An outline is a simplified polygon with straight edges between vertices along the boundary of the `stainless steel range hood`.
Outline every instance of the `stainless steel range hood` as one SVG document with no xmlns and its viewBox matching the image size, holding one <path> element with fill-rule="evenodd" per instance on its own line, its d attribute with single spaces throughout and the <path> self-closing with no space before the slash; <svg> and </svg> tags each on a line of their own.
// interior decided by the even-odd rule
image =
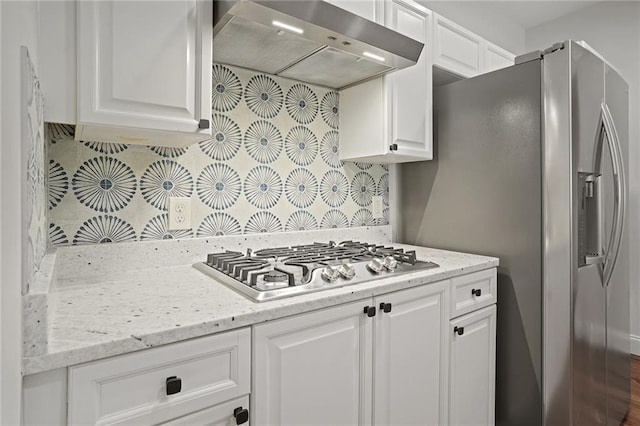
<svg viewBox="0 0 640 426">
<path fill-rule="evenodd" d="M 237 66 L 337 89 L 341 89 L 416 63 L 424 46 L 422 43 L 323 1 L 315 0 L 214 0 L 214 37 L 213 54 L 214 62 Z"/>
</svg>

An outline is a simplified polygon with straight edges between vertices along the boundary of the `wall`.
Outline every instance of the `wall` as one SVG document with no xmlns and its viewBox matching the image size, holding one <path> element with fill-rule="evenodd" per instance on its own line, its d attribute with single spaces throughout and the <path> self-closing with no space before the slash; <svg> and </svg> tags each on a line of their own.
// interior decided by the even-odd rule
<svg viewBox="0 0 640 426">
<path fill-rule="evenodd" d="M 525 29 L 520 25 L 505 16 L 498 14 L 487 8 L 482 6 L 482 2 L 472 1 L 434 1 L 418 0 L 418 2 L 435 12 L 449 19 L 475 33 L 493 43 L 517 55 L 521 54 L 526 52 L 525 45 Z"/>
<path fill-rule="evenodd" d="M 2 236 L 0 243 L 2 254 L 0 259 L 1 299 L 2 303 L 0 325 L 0 330 L 2 349 L 2 362 L 0 366 L 1 412 L 0 425 L 14 425 L 20 423 L 21 400 L 21 284 L 26 278 L 21 270 L 23 248 L 22 233 L 25 226 L 23 216 L 21 183 L 26 175 L 26 166 L 22 161 L 23 142 L 21 120 L 21 65 L 20 46 L 27 46 L 37 68 L 38 45 L 37 41 L 38 3 L 34 1 L 1 1 L 0 6 L 2 8 L 0 30 L 2 34 L 1 40 L 2 60 L 2 78 L 0 82 L 2 86 L 2 118 L 0 156 L 2 175 L 0 182 L 1 205 L 2 215 L 0 225 Z"/>
<path fill-rule="evenodd" d="M 2 353 L 3 345 L 3 338 L 4 334 L 0 325 L 0 383 L 3 379 L 4 366 Z M 1 272 L 2 264 L 1 266 L 2 252 L 2 245 L 0 242 L 0 318 L 1 320 L 3 311 L 2 306 L 2 288 L 4 287 L 4 283 Z M 2 173 L 2 136 L 1 132 L 2 126 L 2 102 L 0 101 L 0 177 L 4 177 Z M 0 100 L 2 99 L 2 31 L 0 27 Z M 2 241 L 2 208 L 4 204 L 2 202 L 2 185 L 0 185 L 0 241 Z M 2 386 L 0 386 L 0 422 L 2 422 L 3 416 L 3 405 L 5 405 L 4 398 L 3 400 Z M 2 25 L 2 6 L 0 3 L 0 26 Z"/>
<path fill-rule="evenodd" d="M 626 223 L 626 228 L 630 238 L 631 317 L 632 351 L 640 356 L 640 264 L 637 260 L 640 253 L 640 147 L 638 143 L 640 135 L 640 64 L 640 2 L 613 2 L 599 3 L 569 15 L 528 30 L 526 34 L 527 49 L 532 50 L 542 48 L 560 40 L 571 39 L 584 40 L 618 69 L 629 85 L 629 115 L 630 119 L 629 138 L 629 168 L 627 172 L 630 193 L 629 218 Z"/>
<path fill-rule="evenodd" d="M 338 93 L 331 90 L 286 79 L 215 64 L 213 68 L 212 123 L 213 139 L 185 148 L 163 148 L 73 140 L 62 125 L 53 126 L 49 154 L 49 197 L 50 241 L 52 245 L 80 244 L 205 236 L 388 224 L 388 208 L 386 218 L 373 219 L 371 208 L 373 195 L 380 195 L 388 206 L 388 167 L 381 165 L 341 162 L 338 157 Z M 192 197 L 192 230 L 168 231 L 167 209 L 169 196 Z"/>
</svg>

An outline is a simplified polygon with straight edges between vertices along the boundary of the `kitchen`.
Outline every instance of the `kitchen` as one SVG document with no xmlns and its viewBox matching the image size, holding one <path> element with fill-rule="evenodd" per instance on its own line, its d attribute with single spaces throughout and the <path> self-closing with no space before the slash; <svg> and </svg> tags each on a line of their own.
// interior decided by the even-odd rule
<svg viewBox="0 0 640 426">
<path fill-rule="evenodd" d="M 213 235 L 217 232 L 246 235 L 229 241 L 227 248 L 232 245 L 244 252 L 247 247 L 238 247 L 244 239 L 263 229 L 268 230 L 320 228 L 330 228 L 334 225 L 342 229 L 340 233 L 327 231 L 322 237 L 340 242 L 346 239 L 372 240 L 389 243 L 394 232 L 394 241 L 413 241 L 399 237 L 400 214 L 411 213 L 397 198 L 407 188 L 400 188 L 399 170 L 403 178 L 415 172 L 416 165 L 405 167 L 385 166 L 381 160 L 373 164 L 362 162 L 342 162 L 341 157 L 335 157 L 336 133 L 340 132 L 340 150 L 345 149 L 345 134 L 368 126 L 373 133 L 382 124 L 394 120 L 408 124 L 415 122 L 416 106 L 399 103 L 398 108 L 406 108 L 406 114 L 398 117 L 387 117 L 377 122 L 368 114 L 348 106 L 349 90 L 358 95 L 351 98 L 363 108 L 380 109 L 380 101 L 362 102 L 361 96 L 372 95 L 373 90 L 357 93 L 364 85 L 358 85 L 341 92 L 339 123 L 337 127 L 331 113 L 336 105 L 332 101 L 335 92 L 322 87 L 308 85 L 280 77 L 248 72 L 242 69 L 219 65 L 212 68 L 219 81 L 230 81 L 229 88 L 237 88 L 228 92 L 232 108 L 221 98 L 212 107 L 218 112 L 229 109 L 208 124 L 219 129 L 232 127 L 230 131 L 218 132 L 227 138 L 231 152 L 216 150 L 213 144 L 185 148 L 174 144 L 169 150 L 159 146 L 152 149 L 132 144 L 103 144 L 88 142 L 75 142 L 69 136 L 67 127 L 59 126 L 55 127 L 55 136 L 47 147 L 49 170 L 49 208 L 44 223 L 41 217 L 38 225 L 54 230 L 52 241 L 69 244 L 75 240 L 79 243 L 97 242 L 106 237 L 115 240 L 133 235 L 137 242 L 96 245 L 82 251 L 80 246 L 60 251 L 59 263 L 66 256 L 66 273 L 69 280 L 78 279 L 81 269 L 88 267 L 75 260 L 74 256 L 86 256 L 92 267 L 109 275 L 116 267 L 121 274 L 141 280 L 146 273 L 134 264 L 176 266 L 188 263 L 198 257 L 202 262 L 206 254 L 221 248 L 214 242 L 208 247 L 198 235 Z M 21 71 L 17 47 L 23 44 L 29 48 L 35 71 L 45 92 L 45 120 L 47 119 L 47 105 L 60 99 L 68 103 L 57 105 L 55 112 L 62 115 L 68 114 L 69 99 L 75 100 L 75 90 L 81 91 L 81 86 L 76 87 L 76 76 L 73 71 L 75 67 L 75 49 L 63 49 L 66 42 L 75 48 L 75 39 L 64 39 L 69 36 L 67 31 L 52 35 L 42 28 L 54 29 L 66 15 L 54 15 L 47 2 L 2 3 L 0 10 L 2 21 L 2 132 L 2 229 L 2 360 L 2 424 L 16 424 L 20 422 L 20 390 L 22 386 L 21 365 L 29 367 L 29 362 L 23 365 L 21 328 L 14 325 L 22 323 L 20 308 L 22 287 L 6 283 L 25 283 L 27 274 L 14 266 L 22 264 L 21 231 L 21 203 L 22 192 L 10 186 L 10 182 L 21 181 L 21 155 L 19 147 L 6 141 L 22 140 L 20 120 L 20 112 L 15 106 L 22 98 L 20 92 Z M 525 31 L 524 23 L 518 24 L 515 18 L 508 19 L 494 11 L 492 17 L 491 1 L 482 6 L 459 2 L 450 5 L 436 2 L 423 5 L 417 4 L 414 9 L 422 12 L 429 22 L 434 22 L 437 14 L 442 28 L 450 29 L 448 33 L 442 33 L 456 41 L 467 40 L 466 49 L 471 40 L 476 40 L 476 46 L 488 52 L 493 45 L 493 52 L 511 51 L 516 56 L 537 49 L 545 49 L 556 42 L 570 38 L 585 40 L 620 70 L 629 85 L 629 141 L 637 140 L 638 126 L 636 121 L 638 102 L 637 92 L 638 84 L 638 10 L 637 3 L 587 3 L 576 9 L 557 11 L 557 19 L 546 24 L 543 18 Z M 191 196 L 196 202 L 191 203 L 193 224 L 190 231 L 174 234 L 167 233 L 167 218 L 161 214 L 167 209 L 165 194 L 154 190 L 158 185 L 158 178 L 172 172 L 171 189 L 176 189 L 176 195 Z M 116 167 L 115 178 L 101 183 L 108 187 L 116 182 L 123 190 L 111 199 L 91 198 L 90 192 L 82 192 L 82 183 L 89 180 L 88 173 L 101 167 Z M 635 193 L 637 148 L 630 142 L 627 179 L 630 184 L 629 203 L 629 219 L 625 223 L 631 253 L 637 253 L 637 225 L 632 218 L 637 217 L 637 201 Z M 489 70 L 484 55 L 476 54 L 476 70 L 460 67 L 461 62 L 447 62 L 445 55 L 435 56 L 438 47 L 437 36 L 431 45 L 427 36 L 427 50 L 432 48 L 431 55 L 422 56 L 441 68 L 466 77 Z M 275 112 L 269 105 L 251 102 L 250 88 L 267 82 L 280 108 Z M 263 306 L 273 306 L 281 302 L 273 301 L 253 308 L 237 319 L 247 322 L 223 325 L 230 330 L 251 324 L 251 311 L 255 321 L 267 321 L 268 309 Z M 347 286 L 342 289 L 329 290 L 336 299 L 333 304 L 355 301 L 379 294 L 374 290 L 352 290 L 359 295 L 351 296 Z M 271 182 L 273 187 L 281 188 L 278 195 L 270 196 L 257 191 L 238 196 L 239 180 L 247 187 L 250 182 L 257 182 L 259 186 Z M 186 328 L 181 335 L 149 342 L 153 347 L 209 334 L 196 331 L 197 327 Z M 174 294 L 188 294 L 197 290 L 209 295 L 205 278 L 195 269 L 187 274 L 201 284 L 192 290 L 184 282 Z M 215 174 L 230 176 L 226 186 L 233 189 L 226 197 L 216 197 L 207 183 L 221 181 Z M 632 335 L 637 336 L 640 332 L 637 328 L 637 283 L 631 278 Z M 58 92 L 67 93 L 66 97 L 46 96 L 52 85 L 47 83 L 47 70 L 56 69 L 64 78 L 55 80 Z M 282 233 L 272 237 L 282 245 L 311 243 L 298 235 Z M 105 357 L 143 348 L 130 339 L 116 338 L 127 342 L 120 347 L 100 356 Z M 320 292 L 315 295 L 300 296 L 312 306 L 309 310 L 326 308 L 331 305 L 320 301 Z M 294 149 L 296 144 L 287 143 L 287 138 L 300 142 L 303 137 L 307 146 L 314 146 L 315 157 L 309 159 L 302 148 Z M 171 247 L 166 258 L 152 260 L 142 257 L 143 251 L 161 251 L 166 247 Z M 207 110 L 208 96 L 216 86 L 210 78 L 199 108 Z M 294 191 L 301 185 L 315 187 L 317 195 L 311 199 L 304 193 Z M 317 111 L 313 118 L 306 116 L 299 101 L 303 99 Z M 65 367 L 90 361 L 85 354 L 71 362 L 66 361 Z M 431 77 L 413 90 L 430 92 Z M 519 4 L 510 11 L 506 5 L 500 10 L 504 13 L 522 17 L 513 11 L 528 6 Z M 233 123 L 245 134 L 244 147 L 238 148 L 238 132 Z M 443 269 L 447 266 L 447 259 L 440 259 L 434 251 L 432 259 Z M 629 277 L 637 277 L 637 265 L 632 260 L 629 265 Z M 207 321 L 205 313 L 194 316 L 193 324 Z M 77 55 L 92 54 L 92 49 L 79 46 Z M 447 415 L 446 398 L 440 398 L 442 416 Z M 226 302 L 246 300 L 232 292 Z M 83 290 L 80 286 L 76 295 L 69 286 L 68 303 Z M 119 230 L 108 235 L 93 230 L 106 228 Z M 489 270 L 497 265 L 486 259 L 482 269 Z M 158 244 L 157 239 L 169 238 L 168 234 L 178 240 Z M 115 336 L 109 335 L 103 339 L 89 340 L 99 345 Z M 412 87 L 408 84 L 396 90 L 411 94 Z M 382 203 L 382 215 L 373 211 L 375 203 Z M 256 248 L 266 248 L 266 243 L 257 237 Z M 155 280 L 163 278 L 170 288 L 171 276 L 164 277 L 154 275 Z M 632 339 L 632 352 L 638 354 L 637 339 Z M 422 63 L 422 71 L 430 74 L 434 69 Z M 284 318 L 287 307 L 283 299 L 280 316 Z M 246 134 L 259 134 L 252 144 Z M 366 227 L 346 228 L 350 224 L 368 224 Z M 114 324 L 114 328 L 105 332 L 117 334 L 119 324 Z M 64 38 L 57 46 L 49 37 Z M 82 6 L 78 13 L 89 13 L 89 6 Z M 448 367 L 443 364 L 437 371 L 444 375 Z M 172 292 L 164 294 L 158 285 L 159 296 L 170 297 Z M 493 255 L 488 251 L 470 251 L 482 255 Z M 404 221 L 410 224 L 419 219 L 405 217 Z M 91 132 L 93 126 L 85 125 L 81 131 Z M 119 300 L 123 305 L 131 302 L 124 296 Z M 115 38 L 118 42 L 126 44 L 126 37 Z M 55 410 L 55 398 L 50 398 L 51 409 Z M 24 419 L 35 411 L 25 409 Z M 78 65 L 90 65 L 93 61 L 80 61 Z M 444 395 L 445 391 L 436 389 L 435 396 Z M 69 317 L 68 330 L 72 329 L 73 318 Z M 30 389 L 29 379 L 25 379 L 25 390 Z M 323 179 L 330 170 L 338 173 L 330 173 L 323 186 Z M 272 143 L 262 144 L 269 134 Z M 244 93 L 245 99 L 237 99 L 238 92 Z M 391 291 L 404 289 L 400 287 L 386 287 Z M 66 121 L 49 118 L 51 122 L 63 123 Z M 418 102 L 423 111 L 430 106 Z M 26 371 L 43 372 L 42 367 Z M 250 393 L 257 392 L 257 380 Z M 25 327 L 25 332 L 33 332 L 35 328 Z M 212 309 L 203 303 L 200 310 Z M 88 322 L 91 312 L 84 312 L 85 317 Z M 294 206 L 283 211 L 283 204 Z M 288 101 L 300 96 L 296 104 Z M 249 394 L 245 388 L 238 396 Z M 532 8 L 525 15 L 535 15 Z M 139 138 L 143 136 L 131 134 L 130 138 Z M 91 17 L 79 21 L 86 24 Z M 222 209 L 226 215 L 215 214 Z M 152 291 L 144 297 L 153 298 Z M 78 109 L 83 99 L 78 97 Z M 159 183 L 164 185 L 167 180 L 161 179 Z M 29 341 L 36 341 L 36 333 Z M 448 380 L 440 380 L 444 387 Z M 91 221 L 96 216 L 104 219 Z M 424 33 L 430 35 L 433 27 Z M 363 126 L 367 119 L 373 122 Z M 357 283 L 353 288 L 363 289 Z M 79 75 L 86 71 L 78 68 Z M 77 31 L 87 31 L 80 26 Z M 62 27 L 74 28 L 74 24 Z M 90 123 L 91 118 L 81 120 Z M 124 121 L 114 125 L 126 125 Z M 498 308 L 502 299 L 498 296 Z M 267 92 L 262 88 L 258 94 Z M 297 211 L 304 212 L 293 217 Z M 48 47 L 53 44 L 58 50 Z M 287 226 L 291 218 L 291 229 Z M 384 317 L 380 314 L 375 321 Z M 275 223 L 277 228 L 269 229 Z M 486 39 L 475 34 L 483 34 Z M 212 134 L 213 129 L 205 129 Z M 329 188 L 323 192 L 322 186 Z M 376 287 L 374 282 L 367 284 Z M 230 321 L 235 323 L 234 315 Z M 299 132 L 293 132 L 297 126 Z M 359 194 L 358 188 L 364 188 Z M 64 396 L 67 392 L 58 392 Z M 214 64 L 216 56 L 214 47 Z M 54 180 L 57 186 L 51 184 Z"/>
</svg>

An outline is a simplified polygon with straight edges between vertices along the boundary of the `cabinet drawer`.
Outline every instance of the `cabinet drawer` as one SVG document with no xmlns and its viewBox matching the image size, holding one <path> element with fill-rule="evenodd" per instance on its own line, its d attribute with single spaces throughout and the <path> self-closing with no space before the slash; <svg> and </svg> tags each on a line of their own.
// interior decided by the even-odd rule
<svg viewBox="0 0 640 426">
<path fill-rule="evenodd" d="M 249 395 L 229 401 L 220 404 L 174 420 L 167 423 L 163 423 L 162 426 L 191 426 L 195 425 L 202 426 L 229 426 L 238 424 L 236 419 L 233 414 L 235 409 L 240 407 L 245 409 L 249 409 Z M 249 426 L 250 424 L 248 421 L 243 424 Z"/>
<path fill-rule="evenodd" d="M 244 329 L 150 349 L 69 368 L 69 424 L 155 424 L 182 416 L 249 393 L 250 389 L 250 329 Z M 174 376 L 181 380 L 181 391 L 167 396 L 167 379 Z"/>
<path fill-rule="evenodd" d="M 451 308 L 451 319 L 495 303 L 497 298 L 497 281 L 496 268 L 491 269 L 478 272 L 453 278 L 451 281 L 452 285 Z"/>
</svg>

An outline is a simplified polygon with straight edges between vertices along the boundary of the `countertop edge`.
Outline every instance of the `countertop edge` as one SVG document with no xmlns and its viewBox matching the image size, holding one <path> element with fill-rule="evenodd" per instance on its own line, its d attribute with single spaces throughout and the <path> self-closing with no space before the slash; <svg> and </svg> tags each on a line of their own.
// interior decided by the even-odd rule
<svg viewBox="0 0 640 426">
<path fill-rule="evenodd" d="M 57 352 L 31 357 L 22 357 L 22 375 L 24 376 L 72 366 L 154 347 L 178 342 L 226 331 L 250 326 L 310 311 L 352 302 L 392 292 L 440 281 L 457 276 L 497 267 L 500 261 L 495 257 L 477 256 L 478 262 L 471 265 L 448 269 L 437 273 L 425 275 L 418 272 L 409 274 L 401 281 L 385 279 L 359 284 L 352 287 L 342 287 L 322 292 L 322 297 L 307 298 L 303 296 L 295 299 L 299 302 L 284 306 L 277 306 L 272 309 L 224 317 L 201 323 L 182 326 L 177 328 L 161 330 L 146 334 L 136 335 L 75 349 Z"/>
</svg>

